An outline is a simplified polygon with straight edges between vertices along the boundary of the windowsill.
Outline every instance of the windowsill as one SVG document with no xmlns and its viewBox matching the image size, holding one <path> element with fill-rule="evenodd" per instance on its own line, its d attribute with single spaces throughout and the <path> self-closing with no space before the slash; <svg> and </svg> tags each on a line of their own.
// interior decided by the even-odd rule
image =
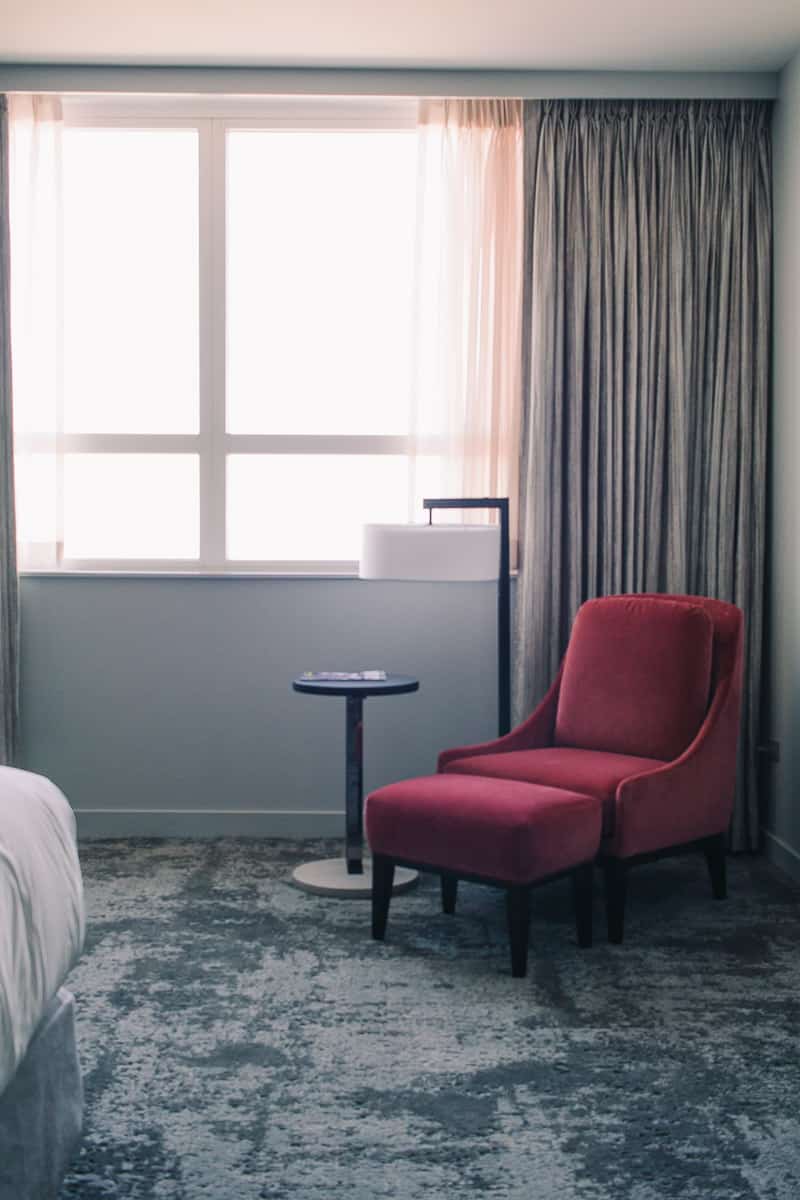
<svg viewBox="0 0 800 1200">
<path fill-rule="evenodd" d="M 206 580 L 235 579 L 281 579 L 296 580 L 316 579 L 335 580 L 358 579 L 357 572 L 330 572 L 250 570 L 166 570 L 82 569 L 23 569 L 18 572 L 20 577 L 60 579 L 196 579 Z"/>
<path fill-rule="evenodd" d="M 222 570 L 218 571 L 204 570 L 153 570 L 85 569 L 21 569 L 18 573 L 21 578 L 54 579 L 79 579 L 208 580 L 271 580 L 308 581 L 313 580 L 375 582 L 371 580 L 360 580 L 357 572 L 299 571 L 295 572 L 262 570 Z M 512 569 L 511 578 L 516 579 L 518 572 Z M 492 583 L 496 581 L 481 581 Z"/>
</svg>

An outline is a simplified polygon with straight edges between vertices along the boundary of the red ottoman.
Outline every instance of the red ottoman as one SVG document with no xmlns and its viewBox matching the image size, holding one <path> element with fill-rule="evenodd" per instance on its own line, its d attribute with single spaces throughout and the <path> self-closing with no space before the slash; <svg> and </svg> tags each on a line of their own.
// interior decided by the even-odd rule
<svg viewBox="0 0 800 1200">
<path fill-rule="evenodd" d="M 578 945 L 589 947 L 592 939 L 592 864 L 599 850 L 603 803 L 597 798 L 575 792 L 517 781 L 475 776 L 440 774 L 394 783 L 369 794 L 366 804 L 366 832 L 373 853 L 372 934 L 379 941 L 384 939 L 395 864 L 441 873 L 443 911 L 454 913 L 458 878 L 466 879 L 506 888 L 513 976 L 522 977 L 526 973 L 529 918 L 530 888 L 570 873 L 573 879 Z"/>
</svg>

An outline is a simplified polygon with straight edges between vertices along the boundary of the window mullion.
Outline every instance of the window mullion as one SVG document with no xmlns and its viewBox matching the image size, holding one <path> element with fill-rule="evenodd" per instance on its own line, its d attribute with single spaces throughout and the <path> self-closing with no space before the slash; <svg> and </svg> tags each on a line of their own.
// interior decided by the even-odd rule
<svg viewBox="0 0 800 1200">
<path fill-rule="evenodd" d="M 406 434 L 394 435 L 276 434 L 224 434 L 224 445 L 228 453 L 246 454 L 335 455 L 405 455 L 413 452 L 413 440 Z"/>
<path fill-rule="evenodd" d="M 200 483 L 200 562 L 208 567 L 221 566 L 225 560 L 225 483 L 224 460 L 225 384 L 225 213 L 224 134 L 220 122 L 211 119 L 199 122 L 200 150 L 199 195 L 200 215 L 200 424 L 201 436 Z"/>
</svg>

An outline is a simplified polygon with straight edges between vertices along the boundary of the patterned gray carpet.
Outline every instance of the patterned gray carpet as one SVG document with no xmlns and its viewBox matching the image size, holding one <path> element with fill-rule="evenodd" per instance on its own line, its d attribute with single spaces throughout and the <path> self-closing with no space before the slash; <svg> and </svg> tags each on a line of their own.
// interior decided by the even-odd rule
<svg viewBox="0 0 800 1200">
<path fill-rule="evenodd" d="M 331 845 L 228 840 L 213 842 L 109 842 L 81 846 L 91 922 L 87 951 L 68 984 L 76 993 L 88 1107 L 86 1136 L 61 1200 L 412 1200 L 482 1196 L 524 1200 L 798 1200 L 800 1189 L 800 892 L 755 860 L 730 863 L 730 900 L 713 903 L 701 861 L 676 860 L 642 868 L 631 878 L 626 944 L 608 947 L 597 895 L 595 948 L 581 952 L 575 944 L 568 887 L 560 883 L 536 893 L 528 979 L 510 979 L 501 894 L 462 884 L 457 917 L 442 916 L 434 880 L 393 902 L 386 945 L 370 942 L 368 903 L 310 898 L 284 882 L 295 862 L 331 853 Z"/>
</svg>

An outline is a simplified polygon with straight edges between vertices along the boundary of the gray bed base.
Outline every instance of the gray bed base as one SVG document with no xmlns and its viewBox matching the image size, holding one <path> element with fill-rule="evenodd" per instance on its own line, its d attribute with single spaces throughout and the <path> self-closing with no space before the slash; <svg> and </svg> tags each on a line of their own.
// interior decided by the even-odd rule
<svg viewBox="0 0 800 1200">
<path fill-rule="evenodd" d="M 83 1119 L 83 1089 L 75 1039 L 74 996 L 62 987 L 50 1004 L 12 1080 L 0 1097 L 0 1200 L 56 1200 L 63 1177 L 80 1138 Z"/>
</svg>

